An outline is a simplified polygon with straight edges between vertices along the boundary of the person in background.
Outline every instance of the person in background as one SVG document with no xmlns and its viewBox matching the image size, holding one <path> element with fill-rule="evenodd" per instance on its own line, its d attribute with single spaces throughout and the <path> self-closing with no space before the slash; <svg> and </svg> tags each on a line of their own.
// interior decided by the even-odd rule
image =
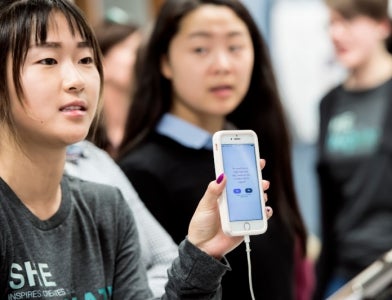
<svg viewBox="0 0 392 300">
<path fill-rule="evenodd" d="M 64 174 L 64 167 L 67 146 L 85 139 L 99 104 L 103 85 L 103 68 L 100 50 L 92 29 L 79 9 L 68 0 L 1 0 L 0 6 L 0 79 L 0 299 L 94 299 L 101 298 L 118 300 L 131 299 L 145 300 L 152 298 L 144 266 L 141 260 L 138 232 L 131 210 L 118 189 L 112 186 L 89 182 Z M 227 237 L 221 229 L 217 201 L 225 186 L 226 177 L 222 173 L 217 179 L 209 183 L 190 223 L 188 234 L 179 247 L 179 254 L 168 271 L 168 281 L 163 299 L 220 299 L 221 291 L 220 284 L 222 276 L 230 269 L 224 255 L 242 243 L 242 237 Z M 267 208 L 266 215 L 271 216 L 272 210 Z M 262 182 L 264 189 L 268 188 L 268 182 Z"/>
<path fill-rule="evenodd" d="M 131 96 L 133 87 L 134 75 L 133 69 L 137 51 L 142 39 L 142 32 L 138 25 L 131 23 L 119 23 L 106 19 L 93 27 L 103 55 L 104 76 L 103 105 L 102 116 L 97 129 L 94 133 L 90 133 L 88 138 L 105 151 L 113 158 L 117 157 L 118 148 L 122 140 L 129 107 L 132 101 Z"/>
<path fill-rule="evenodd" d="M 176 257 L 178 252 L 178 247 L 167 233 L 147 209 L 122 171 L 112 158 L 103 150 L 86 140 L 68 146 L 65 168 L 67 174 L 86 180 L 111 185 L 119 188 L 125 200 L 130 206 L 133 213 L 139 234 L 139 238 L 141 246 L 141 258 L 146 268 L 149 285 L 155 298 L 163 295 L 165 290 L 164 288 L 168 278 L 167 271 Z"/>
<path fill-rule="evenodd" d="M 388 14 L 388 0 L 326 0 L 330 15 L 329 34 L 334 46 L 337 60 L 347 69 L 347 76 L 344 81 L 325 95 L 320 104 L 320 133 L 318 145 L 318 160 L 317 167 L 321 196 L 322 236 L 322 248 L 317 264 L 317 286 L 314 299 L 324 299 L 342 286 L 392 247 L 392 202 L 390 197 L 392 182 L 392 84 L 391 23 Z"/>
<path fill-rule="evenodd" d="M 253 129 L 259 136 L 261 156 L 267 158 L 268 163 L 262 175 L 274 182 L 268 194 L 276 216 L 269 223 L 267 234 L 252 237 L 252 268 L 255 297 L 259 299 L 309 299 L 312 287 L 312 268 L 306 261 L 306 244 L 307 234 L 299 210 L 293 185 L 290 156 L 290 140 L 266 45 L 249 13 L 240 1 L 228 0 L 167 0 L 163 4 L 151 33 L 136 62 L 135 92 L 129 113 L 124 139 L 120 148 L 119 165 L 132 183 L 147 207 L 178 244 L 186 235 L 189 221 L 206 184 L 215 177 L 211 137 L 214 132 L 224 129 Z M 228 255 L 233 271 L 226 275 L 223 281 L 223 299 L 243 299 L 249 296 L 248 268 L 245 250 L 241 246 Z"/>
<path fill-rule="evenodd" d="M 161 296 L 164 292 L 164 287 L 167 281 L 167 271 L 177 254 L 177 246 L 167 233 L 151 214 L 140 199 L 133 187 L 113 159 L 116 155 L 118 146 L 122 138 L 129 106 L 133 79 L 133 67 L 137 49 L 140 43 L 142 35 L 138 26 L 131 23 L 121 23 L 106 19 L 93 27 L 103 56 L 104 78 L 103 101 L 103 111 L 98 127 L 90 130 L 88 138 L 93 140 L 97 146 L 86 140 L 72 145 L 67 148 L 67 158 L 65 168 L 68 174 L 85 180 L 112 185 L 119 188 L 123 196 L 132 209 L 139 232 L 142 259 L 146 267 L 149 285 L 155 297 Z"/>
</svg>

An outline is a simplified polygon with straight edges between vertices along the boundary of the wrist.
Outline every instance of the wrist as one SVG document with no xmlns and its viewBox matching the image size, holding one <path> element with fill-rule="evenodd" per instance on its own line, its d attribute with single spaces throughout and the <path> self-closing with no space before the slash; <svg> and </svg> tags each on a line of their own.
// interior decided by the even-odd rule
<svg viewBox="0 0 392 300">
<path fill-rule="evenodd" d="M 188 236 L 187 238 L 188 242 L 194 246 L 194 247 L 211 257 L 214 258 L 219 261 L 224 257 L 224 254 L 220 253 L 217 252 L 215 248 L 215 251 L 208 246 L 207 243 L 201 241 L 197 242 L 197 241 Z"/>
</svg>

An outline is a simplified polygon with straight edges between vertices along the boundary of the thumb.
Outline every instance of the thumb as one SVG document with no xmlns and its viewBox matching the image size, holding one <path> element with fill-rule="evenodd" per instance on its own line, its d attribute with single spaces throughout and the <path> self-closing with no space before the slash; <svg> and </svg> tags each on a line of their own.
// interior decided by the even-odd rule
<svg viewBox="0 0 392 300">
<path fill-rule="evenodd" d="M 207 188 L 205 193 L 200 201 L 190 222 L 188 230 L 188 238 L 193 244 L 197 246 L 211 239 L 220 229 L 219 207 L 218 203 L 218 199 L 222 193 L 226 182 L 224 174 L 222 174 L 214 181 L 210 182 Z"/>
<path fill-rule="evenodd" d="M 215 181 L 210 182 L 204 195 L 199 203 L 199 204 L 196 211 L 203 211 L 214 210 L 218 208 L 218 199 L 221 195 L 224 189 L 226 183 L 226 179 L 224 174 L 222 173 L 223 174 L 219 175 Z"/>
<path fill-rule="evenodd" d="M 214 181 L 210 182 L 207 188 L 205 193 L 199 203 L 191 220 L 189 228 L 189 232 L 204 230 L 208 231 L 208 228 L 213 229 L 217 229 L 220 221 L 219 214 L 219 207 L 218 200 L 222 193 L 226 182 L 224 174 L 222 174 Z"/>
</svg>

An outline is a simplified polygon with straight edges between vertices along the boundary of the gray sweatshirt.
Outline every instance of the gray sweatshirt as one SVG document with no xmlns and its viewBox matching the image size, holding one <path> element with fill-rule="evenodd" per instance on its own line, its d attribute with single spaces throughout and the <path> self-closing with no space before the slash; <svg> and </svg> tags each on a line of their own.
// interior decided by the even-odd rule
<svg viewBox="0 0 392 300">
<path fill-rule="evenodd" d="M 62 193 L 62 203 L 57 213 L 48 220 L 41 221 L 27 209 L 5 182 L 0 177 L 0 299 L 50 299 L 73 300 L 116 299 L 120 300 L 133 299 L 147 300 L 153 297 L 148 285 L 145 268 L 141 260 L 138 232 L 131 212 L 118 189 L 110 186 L 88 182 L 65 175 L 61 183 Z M 179 257 L 175 259 L 168 272 L 169 276 L 165 294 L 161 299 L 220 299 L 220 280 L 229 267 L 226 261 L 222 263 L 204 253 L 185 240 L 179 247 Z"/>
<path fill-rule="evenodd" d="M 66 174 L 86 180 L 115 186 L 120 190 L 125 200 L 131 208 L 138 229 L 141 248 L 141 257 L 147 271 L 147 276 L 150 288 L 154 296 L 159 297 L 164 293 L 167 280 L 167 271 L 173 261 L 178 255 L 178 245 L 174 243 L 170 236 L 148 210 L 125 175 L 113 159 L 104 151 L 88 141 L 85 140 L 72 145 L 67 148 L 67 160 L 65 166 Z"/>
</svg>

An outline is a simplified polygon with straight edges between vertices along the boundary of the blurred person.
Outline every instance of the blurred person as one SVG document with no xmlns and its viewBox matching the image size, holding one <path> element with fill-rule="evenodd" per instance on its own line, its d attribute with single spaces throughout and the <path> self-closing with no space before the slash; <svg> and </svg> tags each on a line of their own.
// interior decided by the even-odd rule
<svg viewBox="0 0 392 300">
<path fill-rule="evenodd" d="M 153 297 L 147 283 L 146 273 L 141 258 L 138 232 L 131 210 L 118 189 L 111 186 L 85 181 L 63 173 L 67 147 L 85 138 L 99 105 L 103 84 L 103 70 L 100 50 L 92 29 L 79 9 L 68 0 L 1 0 L 0 5 L 0 59 L 3 63 L 0 68 L 0 206 L 0 299 L 130 299 L 145 300 Z M 209 183 L 190 222 L 187 236 L 178 248 L 178 255 L 168 272 L 168 281 L 162 299 L 221 299 L 221 279 L 229 268 L 225 255 L 243 242 L 241 237 L 227 237 L 221 229 L 217 201 L 226 184 L 226 175 L 222 174 Z M 260 183 L 265 191 L 268 187 L 268 181 Z M 267 217 L 271 216 L 272 210 L 267 208 Z M 265 161 L 259 161 L 262 168 Z"/>
<path fill-rule="evenodd" d="M 343 73 L 343 68 L 335 61 L 332 44 L 329 39 L 326 25 L 329 17 L 327 7 L 323 1 L 298 1 L 285 0 L 281 1 L 275 1 L 271 13 L 271 20 L 270 49 L 274 67 L 282 97 L 282 101 L 288 117 L 291 131 L 293 135 L 293 167 L 295 187 L 299 198 L 299 203 L 306 225 L 314 240 L 320 237 L 319 195 L 317 177 L 315 166 L 317 155 L 318 117 L 318 108 L 321 97 L 341 80 Z M 307 46 L 303 48 L 305 42 Z"/>
<path fill-rule="evenodd" d="M 164 287 L 167 281 L 167 271 L 177 254 L 177 246 L 168 234 L 149 212 L 135 191 L 132 185 L 112 158 L 116 156 L 117 149 L 123 135 L 127 113 L 131 102 L 130 97 L 132 89 L 133 75 L 133 67 L 137 49 L 141 40 L 141 30 L 136 24 L 128 23 L 119 23 L 111 19 L 106 19 L 102 21 L 93 28 L 103 55 L 104 79 L 102 118 L 97 129 L 90 131 L 90 139 L 95 142 L 97 146 L 86 140 L 72 145 L 67 148 L 67 159 L 65 167 L 68 174 L 85 180 L 112 185 L 118 187 L 133 212 L 139 233 L 142 259 L 146 268 L 150 288 L 156 298 L 164 293 Z"/>
<path fill-rule="evenodd" d="M 252 236 L 252 270 L 256 298 L 271 299 L 310 299 L 312 269 L 306 260 L 306 244 L 307 234 L 298 208 L 292 180 L 289 136 L 266 45 L 248 11 L 238 0 L 169 0 L 164 2 L 150 37 L 140 54 L 136 63 L 135 93 L 128 118 L 125 136 L 120 151 L 119 164 L 148 208 L 177 243 L 186 236 L 189 221 L 206 184 L 214 177 L 211 135 L 222 128 L 252 129 L 259 135 L 261 155 L 269 161 L 263 175 L 274 183 L 269 192 L 276 216 L 271 220 L 266 235 Z M 229 258 L 233 271 L 223 279 L 223 299 L 244 299 L 249 295 L 248 268 L 244 247 L 233 251 Z"/>
<path fill-rule="evenodd" d="M 329 34 L 334 46 L 337 60 L 347 69 L 347 76 L 344 81 L 325 95 L 320 104 L 320 133 L 318 145 L 318 160 L 317 169 L 319 178 L 321 197 L 322 234 L 322 249 L 317 265 L 317 287 L 314 299 L 324 299 L 342 286 L 392 247 L 392 203 L 390 197 L 390 191 L 392 184 L 392 101 L 392 57 L 390 52 L 391 24 L 388 14 L 388 0 L 326 0 L 330 15 Z"/>
<path fill-rule="evenodd" d="M 132 209 L 139 233 L 142 259 L 146 268 L 149 285 L 155 297 L 161 296 L 164 292 L 164 287 L 167 281 L 167 271 L 177 254 L 177 246 L 167 233 L 151 214 L 137 195 L 132 185 L 112 158 L 116 155 L 117 148 L 122 138 L 127 112 L 131 102 L 130 97 L 132 89 L 133 75 L 133 67 L 137 50 L 141 39 L 141 30 L 138 25 L 131 23 L 119 23 L 113 18 L 103 20 L 93 28 L 103 55 L 104 78 L 103 101 L 103 119 L 99 123 L 99 127 L 90 132 L 91 138 L 97 145 L 85 140 L 67 147 L 67 157 L 65 169 L 68 174 L 85 180 L 112 185 L 119 188 L 123 196 Z"/>
<path fill-rule="evenodd" d="M 133 69 L 137 51 L 142 39 L 142 30 L 138 25 L 131 23 L 119 23 L 109 19 L 105 19 L 95 26 L 94 30 L 103 55 L 104 77 L 103 102 L 102 118 L 95 133 L 89 135 L 89 139 L 101 148 L 108 152 L 112 158 L 116 158 L 118 149 L 123 137 L 125 125 L 130 104 L 134 78 L 134 74 Z"/>
</svg>

